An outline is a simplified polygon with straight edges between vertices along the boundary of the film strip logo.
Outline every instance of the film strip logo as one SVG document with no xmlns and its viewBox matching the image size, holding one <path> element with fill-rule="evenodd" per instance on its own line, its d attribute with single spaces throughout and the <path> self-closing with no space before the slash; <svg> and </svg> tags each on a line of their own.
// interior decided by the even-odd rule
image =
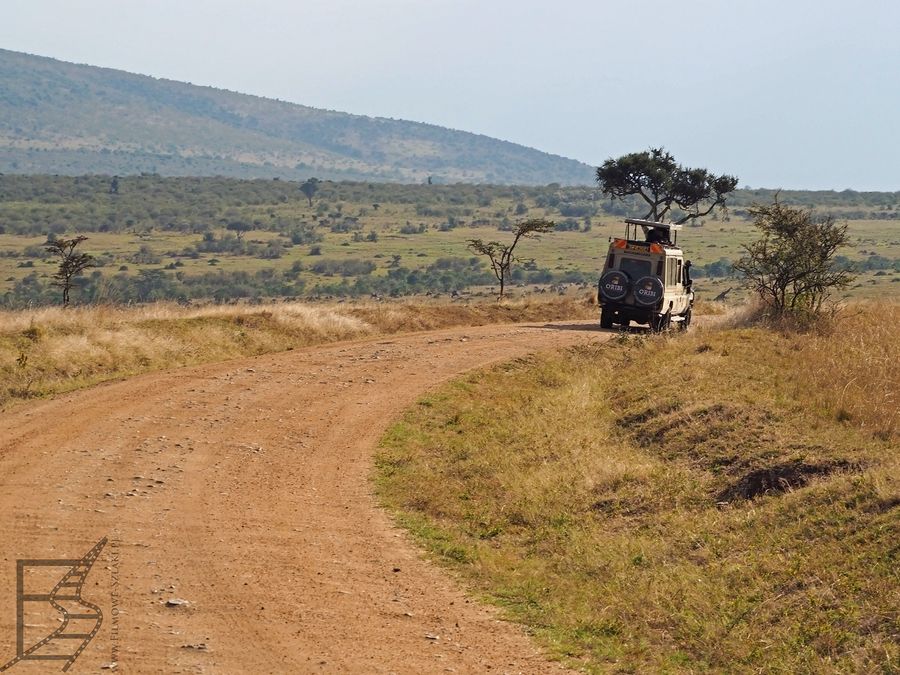
<svg viewBox="0 0 900 675">
<path fill-rule="evenodd" d="M 97 633 L 102 625 L 103 617 L 101 608 L 81 598 L 82 590 L 87 576 L 108 540 L 104 537 L 80 559 L 17 559 L 17 656 L 0 667 L 0 672 L 5 671 L 21 661 L 63 661 L 62 670 L 67 671 Z M 26 626 L 25 620 L 27 603 L 49 603 L 61 616 L 60 624 L 56 629 L 27 648 L 25 644 Z M 49 592 L 26 592 L 26 572 L 49 567 L 65 568 L 66 570 Z"/>
</svg>

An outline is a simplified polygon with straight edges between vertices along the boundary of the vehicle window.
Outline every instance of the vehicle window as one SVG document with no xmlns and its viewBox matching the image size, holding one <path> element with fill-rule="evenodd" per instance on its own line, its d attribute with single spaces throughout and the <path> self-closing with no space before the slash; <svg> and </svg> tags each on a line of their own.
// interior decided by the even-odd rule
<svg viewBox="0 0 900 675">
<path fill-rule="evenodd" d="M 682 283 L 683 276 L 682 271 L 682 261 L 678 259 L 676 267 L 676 271 L 674 281 L 673 283 L 678 284 Z"/>
<path fill-rule="evenodd" d="M 651 271 L 651 264 L 649 260 L 631 258 L 627 257 L 622 257 L 619 266 L 619 270 L 626 273 L 632 280 L 636 280 L 644 276 L 650 275 Z"/>
<path fill-rule="evenodd" d="M 665 282 L 666 286 L 671 286 L 675 284 L 675 259 L 669 258 L 666 262 L 666 277 Z"/>
</svg>

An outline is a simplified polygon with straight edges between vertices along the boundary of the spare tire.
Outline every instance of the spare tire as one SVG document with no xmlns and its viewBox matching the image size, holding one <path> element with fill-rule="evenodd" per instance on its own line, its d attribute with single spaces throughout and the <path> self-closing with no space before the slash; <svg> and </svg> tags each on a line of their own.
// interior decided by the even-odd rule
<svg viewBox="0 0 900 675">
<path fill-rule="evenodd" d="M 618 270 L 608 270 L 601 278 L 599 282 L 599 291 L 602 297 L 611 301 L 620 301 L 624 299 L 628 293 L 630 288 L 630 279 L 626 273 Z"/>
<path fill-rule="evenodd" d="M 664 288 L 660 279 L 654 276 L 645 276 L 638 280 L 634 286 L 634 297 L 636 304 L 648 307 L 654 306 L 663 298 L 664 292 Z"/>
</svg>

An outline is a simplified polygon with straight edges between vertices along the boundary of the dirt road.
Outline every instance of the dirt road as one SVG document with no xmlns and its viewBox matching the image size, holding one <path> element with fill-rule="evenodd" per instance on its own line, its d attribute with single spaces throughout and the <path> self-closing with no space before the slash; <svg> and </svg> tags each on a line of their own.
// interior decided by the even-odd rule
<svg viewBox="0 0 900 675">
<path fill-rule="evenodd" d="M 496 326 L 466 328 L 338 344 L 138 377 L 17 408 L 0 417 L 0 665 L 16 655 L 16 560 L 22 558 L 79 558 L 104 536 L 110 538 L 84 585 L 83 597 L 103 609 L 103 626 L 68 672 L 93 672 L 117 660 L 117 672 L 303 673 L 307 672 L 412 673 L 452 672 L 555 673 L 518 626 L 497 620 L 495 612 L 471 600 L 447 574 L 427 562 L 375 502 L 370 481 L 374 448 L 386 425 L 425 391 L 466 370 L 533 351 L 603 339 L 609 335 L 582 323 L 541 326 Z M 39 603 L 26 605 L 26 646 L 56 627 Z M 55 663 L 19 662 L 8 672 L 60 672 Z"/>
</svg>

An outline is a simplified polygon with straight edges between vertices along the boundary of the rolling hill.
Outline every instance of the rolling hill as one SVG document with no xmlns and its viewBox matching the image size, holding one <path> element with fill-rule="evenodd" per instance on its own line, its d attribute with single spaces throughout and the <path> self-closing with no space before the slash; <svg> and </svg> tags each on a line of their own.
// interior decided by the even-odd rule
<svg viewBox="0 0 900 675">
<path fill-rule="evenodd" d="M 436 181 L 506 184 L 592 184 L 592 166 L 501 140 L 427 124 L 348 114 L 115 70 L 77 64 L 0 49 L 0 173 L 106 174 L 217 175 L 245 178 L 281 177 L 288 179 L 322 178 L 422 183 L 430 176 Z"/>
</svg>

